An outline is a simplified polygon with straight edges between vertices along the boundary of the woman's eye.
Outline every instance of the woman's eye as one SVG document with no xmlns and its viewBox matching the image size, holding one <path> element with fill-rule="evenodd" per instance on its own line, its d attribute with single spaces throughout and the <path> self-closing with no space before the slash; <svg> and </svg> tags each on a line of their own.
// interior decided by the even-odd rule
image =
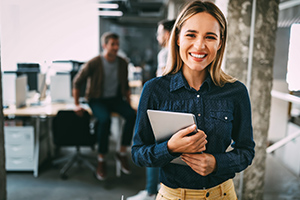
<svg viewBox="0 0 300 200">
<path fill-rule="evenodd" d="M 193 34 L 188 34 L 185 36 L 190 37 L 195 37 L 195 35 Z"/>
<path fill-rule="evenodd" d="M 208 39 L 215 40 L 217 39 L 213 36 L 207 36 L 206 38 Z"/>
</svg>

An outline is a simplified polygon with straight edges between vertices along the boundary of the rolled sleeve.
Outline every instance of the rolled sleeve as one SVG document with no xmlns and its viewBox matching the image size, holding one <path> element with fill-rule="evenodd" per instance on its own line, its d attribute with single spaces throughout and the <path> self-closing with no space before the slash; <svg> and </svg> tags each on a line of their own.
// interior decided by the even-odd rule
<svg viewBox="0 0 300 200">
<path fill-rule="evenodd" d="M 168 140 L 161 143 L 156 143 L 155 139 L 149 119 L 147 115 L 147 109 L 153 108 L 154 101 L 151 97 L 152 87 L 151 81 L 145 84 L 142 92 L 140 101 L 138 109 L 136 124 L 135 133 L 133 139 L 132 154 L 132 158 L 135 164 L 139 166 L 154 167 L 160 167 L 170 163 L 169 162 L 180 155 L 175 155 L 171 154 L 168 150 L 167 144 Z"/>
<path fill-rule="evenodd" d="M 244 86 L 237 99 L 239 99 L 235 105 L 234 120 L 232 132 L 232 138 L 233 142 L 231 146 L 234 150 L 220 154 L 212 154 L 215 156 L 217 163 L 217 169 L 216 174 L 220 175 L 229 174 L 240 172 L 245 169 L 251 164 L 254 157 L 255 152 L 254 151 L 255 143 L 253 139 L 253 132 L 251 118 L 251 108 L 249 96 L 246 88 Z"/>
</svg>

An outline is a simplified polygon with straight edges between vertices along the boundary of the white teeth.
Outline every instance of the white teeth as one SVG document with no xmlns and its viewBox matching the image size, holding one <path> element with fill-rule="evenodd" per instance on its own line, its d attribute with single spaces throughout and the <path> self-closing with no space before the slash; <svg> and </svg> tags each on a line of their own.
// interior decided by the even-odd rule
<svg viewBox="0 0 300 200">
<path fill-rule="evenodd" d="M 192 56 L 198 58 L 204 58 L 205 56 L 205 54 L 200 54 L 202 55 L 196 54 L 191 53 Z"/>
</svg>

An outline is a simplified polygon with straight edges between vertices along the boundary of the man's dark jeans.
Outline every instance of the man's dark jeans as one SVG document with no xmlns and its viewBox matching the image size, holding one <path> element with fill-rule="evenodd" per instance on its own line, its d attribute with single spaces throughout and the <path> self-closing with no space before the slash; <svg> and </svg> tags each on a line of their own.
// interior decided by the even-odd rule
<svg viewBox="0 0 300 200">
<path fill-rule="evenodd" d="M 123 146 L 131 146 L 134 124 L 135 124 L 136 114 L 127 101 L 124 100 L 120 97 L 114 97 L 112 98 L 91 99 L 89 102 L 89 105 L 92 110 L 94 116 L 97 118 L 98 122 L 97 131 L 98 153 L 105 154 L 108 152 L 109 142 L 109 138 L 111 122 L 111 112 L 117 112 L 120 116 L 124 118 L 125 122 L 123 129 L 121 144 Z"/>
</svg>

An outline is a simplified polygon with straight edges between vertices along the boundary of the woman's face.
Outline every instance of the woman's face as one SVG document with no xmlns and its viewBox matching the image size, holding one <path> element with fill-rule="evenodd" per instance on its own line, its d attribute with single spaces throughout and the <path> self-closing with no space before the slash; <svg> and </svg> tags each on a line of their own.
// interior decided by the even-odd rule
<svg viewBox="0 0 300 200">
<path fill-rule="evenodd" d="M 185 21 L 183 25 L 179 34 L 177 42 L 179 49 L 180 56 L 183 61 L 183 68 L 188 68 L 194 71 L 202 71 L 215 59 L 217 52 L 221 46 L 220 26 L 218 22 L 214 17 L 209 14 L 205 12 L 201 12 L 194 15 Z"/>
</svg>

